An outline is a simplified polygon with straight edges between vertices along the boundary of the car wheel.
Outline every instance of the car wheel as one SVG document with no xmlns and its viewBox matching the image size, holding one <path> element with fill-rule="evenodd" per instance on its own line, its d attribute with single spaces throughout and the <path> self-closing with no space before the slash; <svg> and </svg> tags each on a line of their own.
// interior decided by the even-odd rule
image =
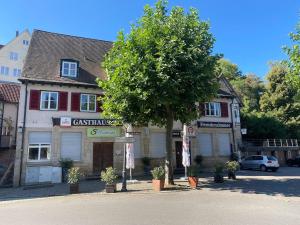
<svg viewBox="0 0 300 225">
<path fill-rule="evenodd" d="M 261 171 L 263 172 L 267 171 L 267 169 L 265 165 L 261 165 L 260 168 Z"/>
</svg>

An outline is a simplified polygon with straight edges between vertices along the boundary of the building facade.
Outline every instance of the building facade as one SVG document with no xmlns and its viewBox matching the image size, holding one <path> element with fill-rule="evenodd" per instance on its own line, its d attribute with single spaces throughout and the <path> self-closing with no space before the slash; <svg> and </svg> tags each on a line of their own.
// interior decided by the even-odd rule
<svg viewBox="0 0 300 225">
<path fill-rule="evenodd" d="M 21 33 L 17 31 L 16 33 L 16 37 L 8 43 L 0 48 L 0 82 L 10 82 L 19 83 L 18 78 L 20 78 L 27 53 L 29 46 L 31 38 L 31 36 L 28 30 L 26 30 Z"/>
<path fill-rule="evenodd" d="M 75 165 L 80 167 L 87 175 L 98 174 L 108 166 L 112 166 L 121 172 L 124 149 L 123 143 L 117 142 L 117 137 L 125 136 L 123 126 L 114 126 L 114 121 L 101 118 L 101 104 L 96 98 L 104 94 L 95 82 L 96 78 L 105 79 L 105 72 L 100 66 L 105 54 L 112 46 L 111 42 L 34 30 L 32 37 L 22 76 L 19 80 L 22 82 L 20 96 L 17 146 L 14 175 L 14 185 L 46 182 L 61 183 L 61 170 L 59 161 L 63 159 L 72 159 Z M 192 158 L 200 154 L 204 156 L 204 163 L 208 165 L 217 160 L 227 160 L 232 152 L 238 151 L 237 147 L 240 140 L 239 109 L 241 104 L 234 91 L 227 81 L 222 78 L 218 97 L 214 102 L 202 104 L 204 115 L 192 123 L 196 130 L 196 135 L 191 140 L 191 152 Z M 165 157 L 165 129 L 149 125 L 148 127 L 133 127 L 134 134 L 135 174 L 141 173 L 143 169 L 141 158 L 150 156 L 153 165 L 159 164 Z M 174 167 L 180 167 L 181 136 L 182 124 L 174 121 L 173 144 L 173 159 Z"/>
</svg>

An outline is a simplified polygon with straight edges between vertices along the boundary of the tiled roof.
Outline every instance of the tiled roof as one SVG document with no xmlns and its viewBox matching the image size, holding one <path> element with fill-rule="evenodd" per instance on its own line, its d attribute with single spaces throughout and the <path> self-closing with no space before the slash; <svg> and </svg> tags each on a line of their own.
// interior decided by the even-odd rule
<svg viewBox="0 0 300 225">
<path fill-rule="evenodd" d="M 17 103 L 19 102 L 20 94 L 20 86 L 19 84 L 5 83 L 0 83 L 0 100 L 3 101 L 11 103 Z"/>
<path fill-rule="evenodd" d="M 38 30 L 34 30 L 25 62 L 21 80 L 29 80 L 56 83 L 96 85 L 95 79 L 98 77 L 102 79 L 106 78 L 104 70 L 101 66 L 105 55 L 112 46 L 112 42 L 80 37 L 54 33 Z M 71 59 L 79 61 L 79 73 L 77 78 L 60 77 L 60 64 L 62 59 Z"/>
</svg>

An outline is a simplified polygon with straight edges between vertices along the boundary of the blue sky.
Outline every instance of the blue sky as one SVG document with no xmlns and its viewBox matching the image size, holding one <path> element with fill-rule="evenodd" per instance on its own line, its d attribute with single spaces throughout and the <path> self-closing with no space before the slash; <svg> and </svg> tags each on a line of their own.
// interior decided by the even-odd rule
<svg viewBox="0 0 300 225">
<path fill-rule="evenodd" d="M 198 9 L 202 20 L 209 20 L 211 25 L 211 30 L 216 39 L 214 51 L 218 53 L 223 53 L 225 57 L 237 64 L 244 73 L 252 72 L 263 77 L 268 70 L 268 62 L 271 60 L 279 60 L 285 58 L 285 54 L 282 51 L 282 46 L 290 43 L 288 34 L 295 29 L 298 20 L 300 22 L 300 0 L 253 0 L 249 1 L 233 0 L 169 0 L 169 7 L 178 5 L 187 9 L 192 6 Z M 37 29 L 86 37 L 108 40 L 115 40 L 117 32 L 121 29 L 129 32 L 129 24 L 134 22 L 143 14 L 143 6 L 146 4 L 154 5 L 155 1 L 145 0 L 87 0 L 83 1 L 75 0 L 71 1 L 61 0 L 8 0 L 1 0 L 0 27 L 0 44 L 4 44 L 14 37 L 16 30 L 23 30 L 27 27 L 30 31 Z"/>
</svg>

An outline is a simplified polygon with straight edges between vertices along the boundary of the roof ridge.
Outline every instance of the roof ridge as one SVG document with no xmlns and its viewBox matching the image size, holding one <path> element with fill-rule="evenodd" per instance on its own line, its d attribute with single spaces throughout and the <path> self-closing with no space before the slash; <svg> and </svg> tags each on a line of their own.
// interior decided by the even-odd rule
<svg viewBox="0 0 300 225">
<path fill-rule="evenodd" d="M 85 37 L 73 35 L 68 34 L 64 34 L 55 32 L 46 31 L 38 29 L 34 29 L 34 32 L 32 33 L 36 32 L 40 32 L 52 34 L 57 35 L 66 36 L 76 38 L 85 39 L 97 41 L 106 42 L 113 43 L 113 41 L 111 41 L 100 39 Z"/>
</svg>

